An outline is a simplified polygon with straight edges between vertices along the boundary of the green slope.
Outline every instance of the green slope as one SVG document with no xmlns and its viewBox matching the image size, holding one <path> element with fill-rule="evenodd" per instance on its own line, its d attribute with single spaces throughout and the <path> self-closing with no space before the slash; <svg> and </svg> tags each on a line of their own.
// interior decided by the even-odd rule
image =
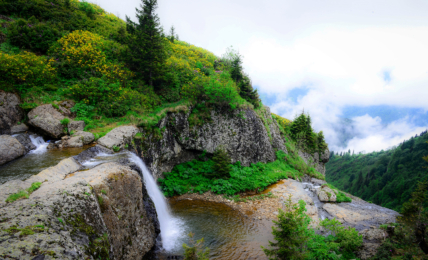
<svg viewBox="0 0 428 260">
<path fill-rule="evenodd" d="M 418 181 L 424 180 L 428 177 L 427 164 L 421 157 L 428 155 L 428 135 L 426 131 L 419 136 L 410 139 L 400 144 L 397 148 L 386 151 L 375 152 L 364 154 L 352 155 L 346 152 L 343 156 L 333 155 L 330 160 L 326 165 L 326 180 L 340 189 L 350 193 L 361 198 L 392 209 L 399 211 L 403 203 L 409 200 L 411 192 L 415 189 Z"/>
</svg>

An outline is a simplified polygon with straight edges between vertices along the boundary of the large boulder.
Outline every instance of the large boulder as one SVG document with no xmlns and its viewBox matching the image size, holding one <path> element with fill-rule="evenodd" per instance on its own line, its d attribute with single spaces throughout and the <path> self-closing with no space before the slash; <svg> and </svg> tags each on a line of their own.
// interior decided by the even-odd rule
<svg viewBox="0 0 428 260">
<path fill-rule="evenodd" d="M 62 120 L 66 117 L 62 114 L 55 108 L 50 104 L 45 104 L 47 105 L 42 105 L 35 108 L 29 112 L 28 116 L 29 120 L 29 124 L 39 130 L 44 134 L 50 136 L 51 138 L 58 139 L 65 134 L 64 130 L 65 126 L 61 124 L 61 120 Z"/>
<path fill-rule="evenodd" d="M 25 114 L 23 110 L 19 106 L 21 102 L 17 94 L 4 92 L 5 91 L 0 90 L 0 135 L 5 134 L 11 134 L 11 128 L 19 122 L 23 120 Z"/>
<path fill-rule="evenodd" d="M 94 134 L 90 133 L 91 132 L 78 131 L 73 134 L 73 137 L 79 137 L 81 138 L 84 145 L 85 145 L 89 144 L 93 142 L 95 138 L 94 139 Z"/>
<path fill-rule="evenodd" d="M 317 190 L 317 194 L 320 201 L 323 202 L 336 202 L 337 198 L 336 193 L 337 192 L 325 185 L 324 185 L 319 189 Z"/>
<path fill-rule="evenodd" d="M 98 140 L 97 142 L 101 145 L 111 149 L 111 148 L 116 147 L 123 148 L 127 143 L 131 143 L 133 137 L 138 133 L 139 129 L 135 126 L 121 126 L 114 129 L 107 134 L 103 137 Z"/>
<path fill-rule="evenodd" d="M 83 121 L 71 121 L 68 125 L 68 129 L 69 133 L 72 133 L 72 131 L 83 131 L 85 127 L 85 122 Z"/>
<path fill-rule="evenodd" d="M 15 138 L 11 136 L 7 135 L 1 135 L 0 138 L 0 165 L 4 164 L 17 158 L 24 155 L 25 153 L 25 147 Z"/>
<path fill-rule="evenodd" d="M 145 190 L 140 177 L 138 173 L 127 166 L 120 165 L 116 163 L 107 163 L 86 171 L 72 172 L 80 166 L 74 159 L 70 158 L 60 166 L 52 167 L 50 171 L 45 173 L 34 176 L 25 181 L 12 181 L 0 186 L 0 223 L 0 258 L 21 259 L 116 259 L 141 259 L 154 245 L 159 233 L 156 229 L 148 210 L 144 203 Z M 10 192 L 28 188 L 34 181 L 46 180 L 39 189 L 32 193 L 28 199 L 23 199 L 8 203 L 4 202 Z"/>
<path fill-rule="evenodd" d="M 33 144 L 28 134 L 24 133 L 25 134 L 20 134 L 15 137 L 23 146 L 25 150 L 25 154 L 26 154 L 32 150 L 36 149 L 37 148 L 36 145 Z"/>
</svg>

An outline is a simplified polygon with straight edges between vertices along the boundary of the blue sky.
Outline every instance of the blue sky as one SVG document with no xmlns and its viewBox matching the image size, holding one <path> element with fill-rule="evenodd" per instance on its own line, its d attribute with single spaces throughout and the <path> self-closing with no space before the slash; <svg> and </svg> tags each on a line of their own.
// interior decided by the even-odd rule
<svg viewBox="0 0 428 260">
<path fill-rule="evenodd" d="M 290 119 L 302 110 L 311 113 L 315 129 L 323 130 L 331 149 L 338 150 L 341 143 L 336 129 L 342 118 L 347 117 L 352 119 L 353 138 L 345 149 L 370 151 L 385 149 L 426 129 L 427 125 L 428 69 L 428 1 L 422 0 L 362 0 L 358 1 L 342 0 L 284 0 L 257 1 L 253 0 L 197 0 L 158 0 L 160 21 L 167 32 L 173 24 L 182 40 L 209 50 L 220 57 L 230 45 L 244 56 L 244 67 L 266 103 L 270 106 L 272 111 Z M 123 18 L 127 15 L 135 18 L 135 7 L 140 4 L 140 0 L 92 0 L 107 10 Z"/>
</svg>

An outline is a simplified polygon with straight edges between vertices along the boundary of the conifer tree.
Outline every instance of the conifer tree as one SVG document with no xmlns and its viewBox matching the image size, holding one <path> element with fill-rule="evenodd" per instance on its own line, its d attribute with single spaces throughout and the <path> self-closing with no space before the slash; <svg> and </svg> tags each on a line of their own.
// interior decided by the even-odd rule
<svg viewBox="0 0 428 260">
<path fill-rule="evenodd" d="M 157 0 L 142 0 L 141 9 L 136 8 L 137 23 L 131 21 L 129 17 L 126 17 L 127 23 L 127 30 L 132 36 L 129 45 L 128 65 L 129 65 L 131 69 L 141 75 L 147 85 L 154 86 L 155 82 L 163 77 L 165 73 L 165 61 L 167 57 L 165 46 L 165 36 L 162 28 L 160 24 L 159 18 L 155 11 L 157 7 Z"/>
<path fill-rule="evenodd" d="M 213 158 L 214 164 L 214 172 L 206 176 L 210 178 L 217 179 L 221 178 L 223 179 L 227 179 L 230 177 L 231 165 L 231 159 L 229 155 L 226 150 L 222 147 L 218 147 L 214 154 Z"/>
<path fill-rule="evenodd" d="M 177 33 L 176 35 L 175 28 L 174 26 L 171 26 L 170 30 L 170 34 L 169 34 L 168 38 L 170 41 L 170 42 L 174 43 L 175 40 L 179 40 L 179 37 Z"/>
</svg>

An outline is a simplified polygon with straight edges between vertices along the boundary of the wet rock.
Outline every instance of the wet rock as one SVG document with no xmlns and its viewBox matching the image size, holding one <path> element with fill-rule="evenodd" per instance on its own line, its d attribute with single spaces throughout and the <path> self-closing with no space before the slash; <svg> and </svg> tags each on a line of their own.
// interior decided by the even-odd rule
<svg viewBox="0 0 428 260">
<path fill-rule="evenodd" d="M 326 181 L 314 178 L 311 178 L 310 181 L 312 183 L 315 185 L 319 185 L 320 186 L 327 183 Z"/>
<path fill-rule="evenodd" d="M 99 154 L 102 153 L 108 154 L 112 154 L 115 153 L 111 150 L 102 146 L 98 145 L 95 146 L 90 148 L 80 153 L 79 155 L 75 156 L 74 155 L 74 159 L 78 161 L 80 163 L 82 163 L 91 159 L 95 157 Z"/>
<path fill-rule="evenodd" d="M 73 137 L 81 137 L 83 144 L 86 145 L 92 143 L 94 140 L 95 139 L 93 134 L 89 132 L 79 131 L 73 134 Z"/>
<path fill-rule="evenodd" d="M 97 142 L 101 145 L 111 149 L 115 146 L 118 147 L 123 148 L 127 143 L 131 143 L 132 138 L 136 135 L 135 134 L 139 131 L 137 127 L 133 126 L 121 126 L 116 128 L 111 131 L 106 135 L 98 140 Z"/>
<path fill-rule="evenodd" d="M 68 130 L 70 134 L 73 131 L 83 131 L 85 127 L 85 125 L 84 121 L 73 121 L 68 124 Z"/>
<path fill-rule="evenodd" d="M 5 91 L 0 90 L 0 135 L 5 134 L 11 134 L 11 128 L 24 119 L 24 112 L 19 106 L 21 102 L 19 97 L 17 94 L 4 92 Z"/>
<path fill-rule="evenodd" d="M 16 125 L 12 127 L 11 128 L 11 134 L 14 134 L 23 133 L 29 130 L 28 126 L 27 126 L 24 124 L 18 124 L 20 125 Z"/>
<path fill-rule="evenodd" d="M 74 136 L 70 138 L 69 138 L 64 146 L 69 147 L 75 148 L 79 147 L 83 147 L 83 140 L 81 136 Z"/>
<path fill-rule="evenodd" d="M 57 139 L 65 135 L 64 129 L 64 125 L 62 125 L 60 121 L 66 117 L 62 114 L 50 104 L 39 106 L 30 111 L 28 115 L 29 120 L 29 124 L 41 131 L 42 133 L 47 135 L 55 139 Z"/>
<path fill-rule="evenodd" d="M 25 154 L 29 153 L 28 152 L 37 148 L 32 142 L 28 134 L 19 134 L 19 135 L 15 137 L 23 146 L 25 150 Z"/>
<path fill-rule="evenodd" d="M 318 197 L 320 201 L 325 202 L 336 202 L 336 192 L 327 186 L 325 185 L 321 187 L 317 192 Z"/>
<path fill-rule="evenodd" d="M 0 138 L 0 165 L 4 164 L 17 158 L 24 155 L 25 153 L 25 147 L 15 138 L 11 136 L 7 135 L 1 135 Z"/>
<path fill-rule="evenodd" d="M 154 246 L 158 234 L 152 221 L 144 206 L 143 185 L 138 173 L 125 166 L 114 163 L 109 163 L 98 166 L 88 171 L 75 172 L 69 175 L 75 168 L 81 166 L 73 159 L 62 160 L 59 165 L 30 178 L 26 181 L 12 181 L 0 186 L 0 243 L 0 256 L 7 256 L 13 259 L 32 259 L 40 255 L 45 255 L 48 259 L 54 254 L 57 259 L 139 259 Z M 9 193 L 28 188 L 32 182 L 44 179 L 48 179 L 28 198 L 9 203 L 3 203 Z M 95 255 L 94 251 L 106 252 L 102 255 Z M 30 230 L 24 236 L 20 230 Z M 4 230 L 17 230 L 17 232 L 8 232 Z"/>
</svg>

